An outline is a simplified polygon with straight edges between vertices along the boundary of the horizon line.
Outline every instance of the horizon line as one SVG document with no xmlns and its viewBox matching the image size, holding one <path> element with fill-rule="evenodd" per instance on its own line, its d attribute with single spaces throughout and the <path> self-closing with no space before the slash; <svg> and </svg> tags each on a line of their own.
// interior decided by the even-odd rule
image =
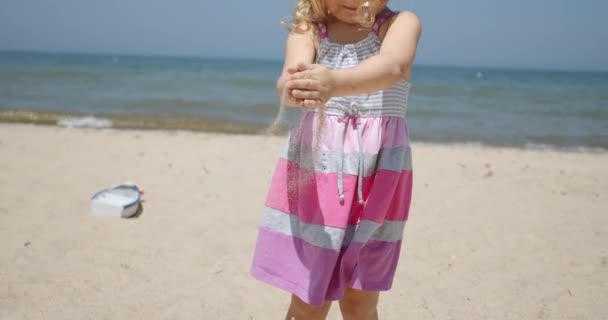
<svg viewBox="0 0 608 320">
<path fill-rule="evenodd" d="M 106 52 L 76 51 L 54 50 L 28 49 L 27 48 L 13 49 L 0 48 L 0 52 L 47 54 L 83 55 L 100 56 L 135 57 L 175 58 L 190 59 L 219 59 L 246 60 L 272 62 L 282 63 L 283 58 L 261 57 L 247 57 L 227 55 L 219 56 L 215 55 L 177 54 L 149 53 L 128 53 Z M 505 65 L 507 66 L 474 65 L 440 64 L 428 63 L 414 63 L 414 66 L 425 67 L 467 68 L 470 69 L 505 70 L 532 71 L 559 72 L 572 72 L 595 73 L 608 73 L 608 69 L 572 68 L 562 69 L 547 67 L 525 66 Z"/>
</svg>

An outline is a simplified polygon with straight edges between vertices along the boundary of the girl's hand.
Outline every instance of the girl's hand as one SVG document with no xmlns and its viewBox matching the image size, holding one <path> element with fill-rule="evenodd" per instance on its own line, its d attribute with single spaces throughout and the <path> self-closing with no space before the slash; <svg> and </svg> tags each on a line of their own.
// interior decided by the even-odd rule
<svg viewBox="0 0 608 320">
<path fill-rule="evenodd" d="M 286 70 L 288 74 L 281 77 L 277 82 L 277 94 L 282 104 L 291 107 L 300 107 L 301 103 L 300 99 L 294 98 L 291 94 L 291 90 L 287 86 L 288 76 L 298 71 L 296 68 L 290 68 Z"/>
<path fill-rule="evenodd" d="M 278 95 L 282 102 L 284 104 L 291 107 L 304 107 L 304 100 L 306 99 L 301 99 L 295 98 L 292 94 L 293 89 L 289 89 L 287 86 L 287 82 L 289 81 L 289 76 L 294 74 L 299 71 L 304 71 L 304 64 L 302 63 L 294 67 L 290 67 L 286 70 L 288 74 L 285 78 L 283 86 L 279 86 L 279 83 L 277 83 L 277 91 Z M 298 71 L 298 67 L 301 67 L 302 69 Z M 283 90 L 288 90 L 284 93 Z M 282 90 L 278 88 L 283 88 Z"/>
<path fill-rule="evenodd" d="M 292 98 L 296 99 L 300 106 L 305 107 L 318 107 L 322 106 L 333 96 L 335 89 L 335 83 L 332 70 L 318 64 L 298 64 L 297 69 L 288 69 L 288 73 L 292 74 L 287 79 L 286 85 Z"/>
</svg>

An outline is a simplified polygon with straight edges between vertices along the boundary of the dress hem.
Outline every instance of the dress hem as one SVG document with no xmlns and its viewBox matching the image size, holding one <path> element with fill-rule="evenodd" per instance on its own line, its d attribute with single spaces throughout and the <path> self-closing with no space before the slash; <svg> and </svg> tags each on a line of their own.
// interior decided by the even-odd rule
<svg viewBox="0 0 608 320">
<path fill-rule="evenodd" d="M 305 289 L 293 283 L 276 276 L 270 274 L 254 266 L 253 265 L 250 271 L 250 275 L 257 280 L 287 292 L 295 295 L 303 301 L 311 305 L 319 307 L 323 306 L 324 302 L 341 300 L 344 296 L 344 292 L 343 292 L 334 296 L 319 297 L 321 296 L 312 296 L 314 299 L 310 299 L 311 296 L 307 293 Z M 392 285 L 392 281 L 387 284 L 375 284 L 364 286 L 359 283 L 347 286 L 349 288 L 365 291 L 378 291 L 378 292 L 391 290 Z"/>
</svg>

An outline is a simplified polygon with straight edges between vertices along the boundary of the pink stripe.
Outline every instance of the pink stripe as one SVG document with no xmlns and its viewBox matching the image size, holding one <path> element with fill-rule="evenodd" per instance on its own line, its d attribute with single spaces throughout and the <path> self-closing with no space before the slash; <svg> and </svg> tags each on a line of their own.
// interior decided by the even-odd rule
<svg viewBox="0 0 608 320">
<path fill-rule="evenodd" d="M 365 244 L 361 243 L 352 243 L 342 254 L 341 276 L 350 277 L 347 281 L 350 287 L 361 290 L 374 291 L 385 291 L 391 288 L 393 279 L 397 266 L 400 254 L 401 245 L 401 241 L 394 242 L 371 241 Z M 337 293 L 342 297 L 343 293 L 343 288 L 331 288 L 330 295 Z"/>
<path fill-rule="evenodd" d="M 300 168 L 297 163 L 282 158 L 278 161 L 265 202 L 266 206 L 297 216 L 304 222 L 342 228 L 346 228 L 350 224 L 355 224 L 360 220 L 370 220 L 381 223 L 385 220 L 395 220 L 402 221 L 407 219 L 411 198 L 412 171 L 404 170 L 400 172 L 385 170 L 379 170 L 374 175 L 363 178 L 362 185 L 363 198 L 367 200 L 362 206 L 356 200 L 357 188 L 357 175 L 343 174 L 343 181 L 345 200 L 343 204 L 339 203 L 337 187 L 337 173 L 324 173 Z M 300 183 L 289 183 L 296 180 Z"/>
<path fill-rule="evenodd" d="M 413 172 L 409 170 L 405 170 L 400 173 L 384 170 L 380 170 L 376 175 L 376 179 L 374 182 L 374 186 L 371 190 L 369 196 L 370 201 L 366 202 L 363 214 L 361 219 L 383 222 L 384 220 L 395 221 L 404 221 L 408 219 L 413 187 Z M 394 189 L 390 188 L 394 185 Z"/>
<path fill-rule="evenodd" d="M 367 244 L 355 243 L 339 251 L 319 248 L 298 239 L 261 228 L 258 235 L 251 272 L 254 278 L 294 294 L 309 304 L 320 306 L 326 300 L 336 300 L 343 297 L 345 288 L 352 287 L 363 290 L 370 290 L 377 291 L 390 289 L 400 253 L 401 242 L 372 242 Z"/>
<path fill-rule="evenodd" d="M 357 118 L 361 121 L 356 130 L 361 130 L 363 141 L 363 152 L 377 154 L 381 148 L 394 148 L 409 145 L 409 131 L 407 125 L 406 119 L 399 117 L 363 117 Z M 309 146 L 313 145 L 313 139 L 319 125 L 317 113 L 311 112 L 307 112 L 303 118 L 301 128 L 293 128 L 290 139 L 292 144 L 303 143 Z M 339 150 L 341 147 L 338 134 L 339 130 L 344 130 L 343 127 L 339 127 L 338 116 L 327 115 L 320 142 L 317 147 L 323 150 Z M 359 152 L 357 132 L 353 129 L 353 121 L 351 120 L 347 126 L 344 135 L 344 153 Z"/>
</svg>

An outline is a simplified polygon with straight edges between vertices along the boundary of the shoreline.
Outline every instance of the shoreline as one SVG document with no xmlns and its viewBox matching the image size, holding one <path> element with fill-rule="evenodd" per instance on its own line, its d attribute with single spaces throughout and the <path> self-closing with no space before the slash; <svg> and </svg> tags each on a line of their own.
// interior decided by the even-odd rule
<svg viewBox="0 0 608 320">
<path fill-rule="evenodd" d="M 0 123 L 7 123 L 41 125 L 60 127 L 79 127 L 78 120 L 85 120 L 81 128 L 98 129 L 120 129 L 143 130 L 185 130 L 199 132 L 234 133 L 255 134 L 263 130 L 265 126 L 250 125 L 199 117 L 165 117 L 159 116 L 112 114 L 95 115 L 91 113 L 76 113 L 55 111 L 37 110 L 4 109 L 0 108 Z"/>
<path fill-rule="evenodd" d="M 226 134 L 268 136 L 265 132 L 270 125 L 257 125 L 220 120 L 198 117 L 165 117 L 161 116 L 110 114 L 96 115 L 89 113 L 73 113 L 56 111 L 36 110 L 6 109 L 0 108 L 0 125 L 9 124 L 15 124 L 56 127 L 62 128 L 132 130 L 153 131 L 181 131 Z M 524 144 L 486 143 L 475 141 L 452 142 L 428 140 L 417 140 L 412 138 L 413 143 L 420 144 L 488 148 L 498 148 L 522 150 L 550 151 L 576 153 L 608 153 L 608 148 L 588 146 L 561 146 L 545 144 L 528 143 Z M 288 134 L 288 128 L 284 126 L 274 135 L 279 137 Z"/>
</svg>

